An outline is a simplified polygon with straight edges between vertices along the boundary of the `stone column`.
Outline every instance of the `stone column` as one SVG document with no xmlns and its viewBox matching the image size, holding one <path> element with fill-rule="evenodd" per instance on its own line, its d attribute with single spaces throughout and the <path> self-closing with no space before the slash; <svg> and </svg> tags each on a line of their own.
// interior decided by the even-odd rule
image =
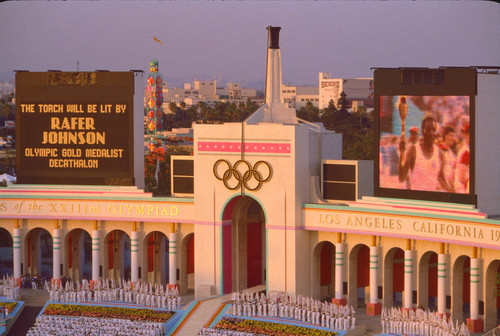
<svg viewBox="0 0 500 336">
<path fill-rule="evenodd" d="M 171 229 L 171 233 L 169 235 L 169 279 L 168 288 L 175 288 L 178 292 L 180 291 L 179 286 L 177 282 L 177 248 L 178 244 L 177 240 L 179 236 L 176 232 L 176 223 L 172 223 Z"/>
<path fill-rule="evenodd" d="M 444 243 L 440 243 L 440 252 L 438 255 L 438 260 L 437 275 L 438 279 L 437 298 L 437 311 L 442 317 L 446 312 L 446 285 L 447 263 L 447 256 L 445 253 L 445 248 Z"/>
<path fill-rule="evenodd" d="M 378 249 L 376 241 L 377 237 L 372 235 L 372 246 L 370 246 L 370 278 L 369 282 L 370 290 L 370 299 L 367 305 L 367 314 L 373 316 L 381 314 L 381 304 L 378 300 Z"/>
<path fill-rule="evenodd" d="M 477 247 L 474 247 L 472 257 L 470 261 L 470 317 L 467 321 L 467 326 L 470 332 L 473 333 L 483 332 L 484 327 L 483 320 L 479 316 L 479 281 L 480 259 L 478 258 Z"/>
<path fill-rule="evenodd" d="M 408 309 L 412 308 L 412 294 L 413 290 L 412 286 L 413 274 L 413 251 L 411 248 L 411 240 L 407 239 L 406 249 L 404 252 L 404 299 L 403 308 Z"/>
<path fill-rule="evenodd" d="M 344 258 L 344 245 L 342 242 L 342 233 L 338 232 L 337 235 L 337 241 L 335 245 L 335 298 L 332 299 L 332 302 L 339 305 L 346 305 L 347 301 L 343 294 L 343 280 Z"/>
<path fill-rule="evenodd" d="M 169 235 L 169 285 L 173 285 L 177 284 L 176 276 L 177 270 L 176 255 L 177 257 L 177 233 L 173 232 L 172 231 Z"/>
<path fill-rule="evenodd" d="M 16 218 L 15 222 L 15 226 L 13 232 L 13 273 L 15 279 L 20 283 L 21 273 L 21 230 L 19 226 L 18 220 Z"/>
<path fill-rule="evenodd" d="M 58 221 L 57 219 L 55 222 L 55 227 L 53 231 L 53 282 L 58 283 L 60 282 L 61 276 L 60 268 L 61 262 L 61 247 L 62 245 L 60 239 L 60 231 Z"/>
<path fill-rule="evenodd" d="M 98 281 L 100 277 L 99 270 L 100 272 L 100 231 L 97 226 L 97 221 L 95 221 L 94 225 L 94 229 L 92 232 L 92 281 Z"/>
<path fill-rule="evenodd" d="M 139 246 L 138 237 L 137 224 L 135 221 L 133 224 L 133 229 L 131 233 L 131 281 L 136 283 L 139 279 L 138 274 L 139 261 L 138 252 Z"/>
</svg>

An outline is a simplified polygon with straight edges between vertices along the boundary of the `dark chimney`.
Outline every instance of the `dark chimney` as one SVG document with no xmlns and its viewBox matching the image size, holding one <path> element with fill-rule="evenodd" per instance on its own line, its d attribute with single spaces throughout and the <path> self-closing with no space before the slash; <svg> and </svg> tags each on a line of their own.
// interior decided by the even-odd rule
<svg viewBox="0 0 500 336">
<path fill-rule="evenodd" d="M 272 49 L 279 49 L 279 34 L 281 27 L 276 27 L 268 26 L 267 28 L 269 32 L 270 41 L 269 48 Z"/>
</svg>

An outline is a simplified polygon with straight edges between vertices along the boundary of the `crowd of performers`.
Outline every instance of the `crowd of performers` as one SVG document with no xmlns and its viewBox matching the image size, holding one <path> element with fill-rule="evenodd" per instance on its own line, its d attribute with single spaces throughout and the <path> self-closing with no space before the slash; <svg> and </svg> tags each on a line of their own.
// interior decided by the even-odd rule
<svg viewBox="0 0 500 336">
<path fill-rule="evenodd" d="M 381 315 L 382 333 L 399 334 L 404 334 L 426 336 L 469 336 L 470 332 L 464 323 L 459 324 L 458 321 L 454 324 L 451 319 L 446 317 L 446 315 L 441 316 L 435 312 L 428 311 L 420 308 L 415 310 L 402 310 L 399 308 L 384 308 Z"/>
<path fill-rule="evenodd" d="M 177 310 L 181 309 L 181 298 L 176 287 L 171 289 L 158 284 L 153 286 L 139 282 L 134 282 L 123 280 L 99 280 L 94 282 L 90 282 L 85 279 L 80 282 L 67 281 L 65 286 L 54 282 L 45 289 L 49 292 L 49 301 L 61 303 L 80 302 L 98 303 L 105 302 L 122 302 L 144 306 L 173 310 Z"/>
<path fill-rule="evenodd" d="M 12 277 L 8 277 L 4 276 L 3 281 L 0 285 L 0 297 L 4 297 L 8 300 L 16 301 L 20 299 L 20 289 L 16 280 Z"/>
<path fill-rule="evenodd" d="M 123 336 L 135 335 L 144 336 L 164 336 L 162 324 L 154 322 L 132 321 L 124 319 L 114 318 L 78 317 L 67 317 L 56 315 L 42 315 L 37 317 L 35 325 L 28 330 L 26 336 L 44 336 L 48 335 L 55 336 L 100 336 L 104 335 Z"/>
<path fill-rule="evenodd" d="M 345 330 L 354 329 L 356 320 L 354 307 L 350 306 L 341 306 L 328 302 L 324 302 L 305 296 L 281 292 L 271 292 L 267 295 L 262 292 L 239 291 L 232 294 L 232 314 L 236 316 L 250 316 L 293 319 L 333 330 Z M 50 301 L 62 303 L 95 302 L 119 302 L 172 310 L 181 310 L 181 298 L 176 287 L 171 289 L 166 286 L 158 285 L 152 286 L 144 283 L 121 280 L 101 280 L 93 282 L 84 279 L 81 283 L 68 280 L 64 285 L 60 282 L 45 282 L 44 287 L 49 293 Z M 42 314 L 37 319 L 36 323 L 28 332 L 28 336 L 51 335 L 137 335 L 154 336 L 163 335 L 161 324 L 152 322 L 136 322 L 115 318 L 69 317 Z M 408 310 L 397 308 L 384 308 L 381 315 L 382 333 L 407 334 L 425 336 L 470 336 L 469 331 L 465 324 L 453 323 L 450 318 L 424 309 Z M 4 277 L 0 285 L 0 295 L 8 300 L 20 300 L 19 282 L 12 277 Z M 222 330 L 211 328 L 204 328 L 196 335 L 203 336 L 250 336 L 255 334 L 239 331 Z"/>
<path fill-rule="evenodd" d="M 356 320 L 354 307 L 350 306 L 341 306 L 328 302 L 322 302 L 313 298 L 304 296 L 281 292 L 271 292 L 267 296 L 263 293 L 241 291 L 232 293 L 233 304 L 232 309 L 233 315 L 242 316 L 276 317 L 294 319 L 333 330 L 345 330 L 354 329 Z"/>
<path fill-rule="evenodd" d="M 195 336 L 259 336 L 259 334 L 251 333 L 240 331 L 227 330 L 223 330 L 212 328 L 204 328 Z"/>
</svg>

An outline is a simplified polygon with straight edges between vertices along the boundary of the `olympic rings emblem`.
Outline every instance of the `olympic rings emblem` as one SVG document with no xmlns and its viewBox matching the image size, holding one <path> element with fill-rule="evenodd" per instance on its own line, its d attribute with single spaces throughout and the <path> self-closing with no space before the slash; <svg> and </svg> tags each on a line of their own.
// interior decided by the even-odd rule
<svg viewBox="0 0 500 336">
<path fill-rule="evenodd" d="M 233 167 L 227 160 L 221 159 L 214 164 L 213 169 L 214 176 L 219 180 L 223 182 L 225 187 L 230 190 L 235 190 L 239 188 L 243 185 L 245 189 L 252 191 L 256 191 L 260 189 L 262 185 L 270 180 L 272 176 L 272 169 L 270 164 L 265 161 L 258 161 L 252 166 L 247 160 L 239 160 L 235 162 Z M 221 176 L 218 170 L 220 164 L 224 164 L 228 167 Z M 263 173 L 258 168 L 263 165 L 267 167 L 267 176 L 265 179 Z M 243 172 L 238 169 L 242 165 L 246 166 L 246 170 Z M 252 178 L 256 180 L 256 187 L 254 182 L 250 182 Z M 232 180 L 236 180 L 236 185 Z"/>
</svg>

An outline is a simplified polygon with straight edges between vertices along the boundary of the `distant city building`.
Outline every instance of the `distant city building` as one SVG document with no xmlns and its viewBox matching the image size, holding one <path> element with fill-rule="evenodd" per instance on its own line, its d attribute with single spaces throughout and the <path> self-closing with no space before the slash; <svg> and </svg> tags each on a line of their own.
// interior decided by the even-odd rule
<svg viewBox="0 0 500 336">
<path fill-rule="evenodd" d="M 360 106 L 366 106 L 370 108 L 373 107 L 373 78 L 367 78 L 346 79 L 338 78 L 331 78 L 330 73 L 324 72 L 319 72 L 319 102 L 318 107 L 321 109 L 327 108 L 332 99 L 336 107 L 342 91 L 346 94 L 349 106 L 357 109 Z"/>
<path fill-rule="evenodd" d="M 187 90 L 186 95 L 190 96 L 191 95 L 199 98 L 205 100 L 215 100 L 216 98 L 216 80 L 210 81 L 200 81 L 194 80 L 194 84 L 191 88 L 190 90 Z"/>
<path fill-rule="evenodd" d="M 216 80 L 210 81 L 199 81 L 195 79 L 193 83 L 185 83 L 182 88 L 173 87 L 169 89 L 167 84 L 163 89 L 163 93 L 165 98 L 164 107 L 165 111 L 168 111 L 168 104 L 174 101 L 177 105 L 184 101 L 188 105 L 193 105 L 200 101 L 213 101 L 217 99 L 217 95 Z"/>
<path fill-rule="evenodd" d="M 6 82 L 1 82 L 0 85 L 0 95 L 3 95 L 15 92 L 15 89 L 14 84 Z"/>
<path fill-rule="evenodd" d="M 318 95 L 318 88 L 313 86 L 300 86 L 282 85 L 282 95 L 284 102 L 291 108 L 299 109 L 307 104 L 308 101 L 312 102 L 315 107 L 318 107 L 319 96 Z"/>
<path fill-rule="evenodd" d="M 215 103 L 216 101 L 225 102 L 232 102 L 236 103 L 240 102 L 244 102 L 250 99 L 256 102 L 257 98 L 257 90 L 253 88 L 242 88 L 240 83 L 229 83 L 224 87 L 217 87 L 217 81 L 198 81 L 196 80 L 192 83 L 185 83 L 182 88 L 173 87 L 168 89 L 168 85 L 165 85 L 163 89 L 163 94 L 165 98 L 163 105 L 164 113 L 171 113 L 169 105 L 172 101 L 178 105 L 183 102 L 188 106 L 197 105 L 200 101 L 210 105 Z M 259 99 L 263 101 L 263 97 Z"/>
<path fill-rule="evenodd" d="M 296 99 L 295 108 L 299 109 L 306 106 L 309 101 L 315 107 L 319 107 L 319 98 L 318 94 L 300 94 L 302 95 L 297 95 Z"/>
<path fill-rule="evenodd" d="M 250 99 L 258 97 L 257 96 L 257 90 L 253 88 L 242 88 L 241 91 L 241 97 L 246 99 L 250 98 Z"/>
<path fill-rule="evenodd" d="M 228 98 L 231 99 L 241 99 L 241 88 L 239 83 L 228 83 L 226 86 L 226 90 L 228 94 Z"/>
</svg>

